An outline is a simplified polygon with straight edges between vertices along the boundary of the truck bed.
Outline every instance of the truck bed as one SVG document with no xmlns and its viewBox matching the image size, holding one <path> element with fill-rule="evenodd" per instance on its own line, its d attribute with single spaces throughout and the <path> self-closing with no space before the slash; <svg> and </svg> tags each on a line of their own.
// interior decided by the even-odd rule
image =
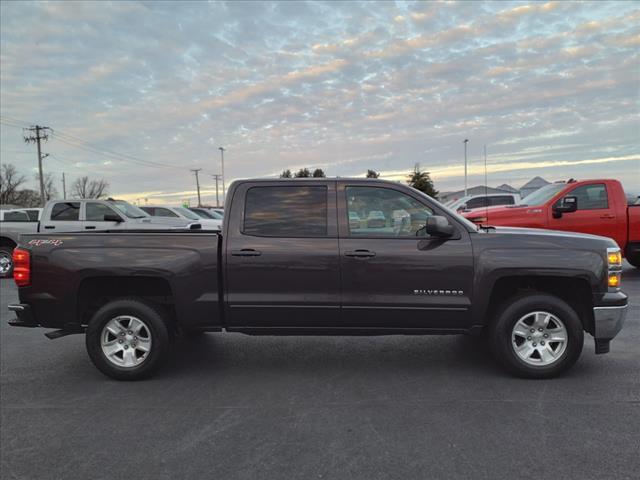
<svg viewBox="0 0 640 480">
<path fill-rule="evenodd" d="M 69 317 L 69 312 L 83 312 L 87 310 L 78 299 L 101 298 L 124 294 L 133 287 L 143 285 L 148 295 L 157 298 L 159 304 L 173 305 L 171 315 L 181 318 L 181 323 L 190 328 L 214 330 L 222 326 L 219 285 L 219 261 L 220 235 L 216 233 L 190 230 L 178 231 L 117 231 L 22 235 L 21 247 L 31 251 L 32 286 L 20 290 L 20 301 L 34 305 L 34 315 L 44 327 L 60 328 L 87 324 L 88 318 L 76 316 Z"/>
</svg>

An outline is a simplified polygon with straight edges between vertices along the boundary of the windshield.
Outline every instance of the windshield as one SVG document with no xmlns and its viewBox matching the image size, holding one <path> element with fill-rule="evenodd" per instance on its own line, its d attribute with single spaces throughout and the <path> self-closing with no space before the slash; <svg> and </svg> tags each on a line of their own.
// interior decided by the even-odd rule
<svg viewBox="0 0 640 480">
<path fill-rule="evenodd" d="M 214 210 L 207 210 L 208 214 L 212 216 L 211 217 L 215 219 L 221 220 L 223 219 L 223 215 L 222 215 L 218 212 Z"/>
<path fill-rule="evenodd" d="M 186 208 L 181 207 L 177 207 L 173 209 L 185 218 L 193 220 L 200 220 L 200 217 L 193 212 L 189 210 Z"/>
<path fill-rule="evenodd" d="M 537 206 L 541 205 L 545 203 L 557 194 L 557 193 L 567 186 L 563 183 L 553 183 L 545 186 L 533 192 L 524 198 L 518 205 Z"/>
<path fill-rule="evenodd" d="M 120 212 L 129 218 L 134 218 L 132 219 L 140 218 L 144 218 L 149 216 L 148 214 L 139 208 L 125 201 L 118 200 L 108 202 L 112 205 Z"/>
</svg>

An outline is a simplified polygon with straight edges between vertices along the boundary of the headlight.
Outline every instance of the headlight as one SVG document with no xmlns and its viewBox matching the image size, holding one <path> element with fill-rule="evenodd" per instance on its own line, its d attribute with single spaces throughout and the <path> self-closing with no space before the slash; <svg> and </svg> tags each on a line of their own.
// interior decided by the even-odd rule
<svg viewBox="0 0 640 480">
<path fill-rule="evenodd" d="M 616 247 L 607 248 L 607 265 L 608 263 L 607 282 L 610 291 L 615 291 L 619 290 L 621 282 L 622 264 L 622 257 L 620 249 Z"/>
</svg>

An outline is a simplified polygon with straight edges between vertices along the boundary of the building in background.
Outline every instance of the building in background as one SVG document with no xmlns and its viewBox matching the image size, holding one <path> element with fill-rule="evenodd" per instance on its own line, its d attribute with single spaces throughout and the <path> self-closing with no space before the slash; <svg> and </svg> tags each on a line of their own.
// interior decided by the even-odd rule
<svg viewBox="0 0 640 480">
<path fill-rule="evenodd" d="M 551 183 L 539 176 L 536 176 L 528 182 L 523 185 L 520 189 L 520 194 L 521 198 L 523 198 L 539 189 Z"/>
</svg>

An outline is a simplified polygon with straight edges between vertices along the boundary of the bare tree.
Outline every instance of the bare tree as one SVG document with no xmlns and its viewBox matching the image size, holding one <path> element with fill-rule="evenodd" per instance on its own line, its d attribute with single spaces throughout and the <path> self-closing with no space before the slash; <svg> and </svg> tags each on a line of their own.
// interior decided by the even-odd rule
<svg viewBox="0 0 640 480">
<path fill-rule="evenodd" d="M 43 184 L 45 197 L 45 201 L 57 198 L 58 196 L 58 192 L 54 184 L 54 177 L 52 173 L 48 173 L 43 176 Z M 39 181 L 39 175 L 35 173 L 34 177 L 36 181 Z"/>
<path fill-rule="evenodd" d="M 100 198 L 107 195 L 109 186 L 108 182 L 103 179 L 95 180 L 90 180 L 88 176 L 84 176 L 76 179 L 74 183 L 72 184 L 71 189 L 73 196 L 77 198 Z"/>
<path fill-rule="evenodd" d="M 18 188 L 27 180 L 24 176 L 18 173 L 14 165 L 10 164 L 2 164 L 0 168 L 0 204 L 10 204 L 17 203 L 18 197 Z"/>
</svg>

